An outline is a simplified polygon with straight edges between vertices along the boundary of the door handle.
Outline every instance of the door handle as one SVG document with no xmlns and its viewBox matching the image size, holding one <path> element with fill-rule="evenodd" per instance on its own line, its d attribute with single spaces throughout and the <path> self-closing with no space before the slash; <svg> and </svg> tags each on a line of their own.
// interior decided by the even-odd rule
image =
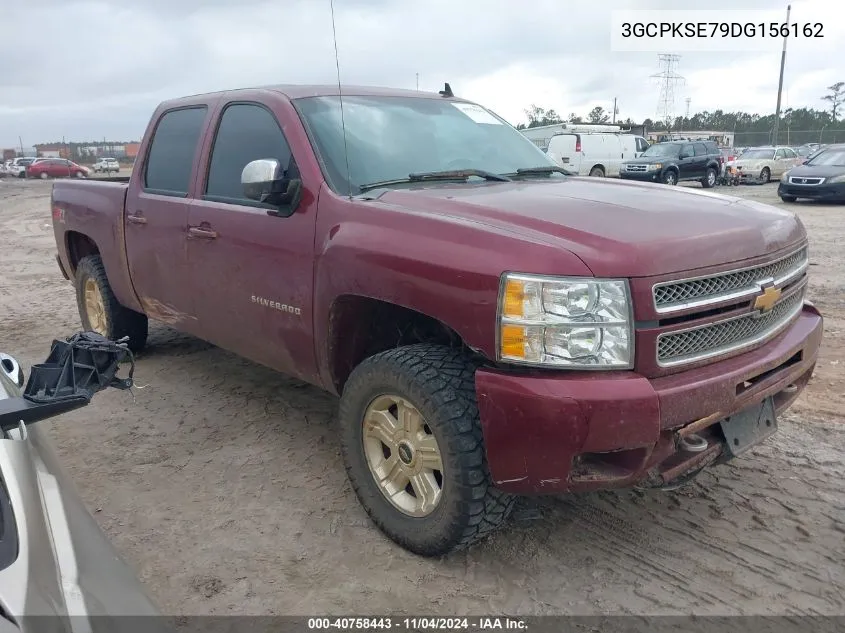
<svg viewBox="0 0 845 633">
<path fill-rule="evenodd" d="M 132 215 L 128 215 L 126 219 L 128 223 L 137 224 L 147 224 L 147 219 L 137 213 Z"/>
<path fill-rule="evenodd" d="M 197 227 L 189 227 L 188 231 L 189 237 L 192 237 L 206 239 L 216 239 L 218 235 L 217 232 L 210 229 Z"/>
</svg>

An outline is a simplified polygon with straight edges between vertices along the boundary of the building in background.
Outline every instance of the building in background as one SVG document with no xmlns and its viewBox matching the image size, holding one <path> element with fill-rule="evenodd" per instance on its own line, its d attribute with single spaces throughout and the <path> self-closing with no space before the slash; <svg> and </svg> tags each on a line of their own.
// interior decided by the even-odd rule
<svg viewBox="0 0 845 633">
<path fill-rule="evenodd" d="M 49 158 L 65 158 L 79 162 L 88 162 L 92 163 L 103 157 L 114 158 L 126 162 L 132 162 L 137 155 L 141 143 L 136 142 L 113 142 L 105 141 L 81 142 L 60 142 L 37 144 L 30 155 Z"/>
</svg>

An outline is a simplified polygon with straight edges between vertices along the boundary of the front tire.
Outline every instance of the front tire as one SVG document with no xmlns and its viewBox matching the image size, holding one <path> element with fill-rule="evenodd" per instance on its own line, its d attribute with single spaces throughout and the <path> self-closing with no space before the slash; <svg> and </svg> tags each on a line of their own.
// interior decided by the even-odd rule
<svg viewBox="0 0 845 633">
<path fill-rule="evenodd" d="M 112 340 L 129 337 L 128 346 L 134 353 L 144 349 L 148 333 L 148 319 L 145 315 L 125 307 L 119 303 L 111 288 L 101 259 L 99 255 L 92 255 L 82 258 L 77 267 L 75 280 L 77 304 L 83 328 L 87 331 L 94 331 Z"/>
<path fill-rule="evenodd" d="M 412 552 L 424 556 L 441 556 L 467 547 L 492 532 L 505 521 L 512 507 L 514 497 L 494 488 L 485 458 L 482 432 L 475 393 L 475 364 L 461 352 L 444 346 L 420 344 L 390 350 L 365 359 L 350 375 L 340 400 L 341 447 L 348 476 L 359 501 L 379 529 L 392 540 Z"/>
<path fill-rule="evenodd" d="M 760 177 L 760 181 L 765 184 L 769 183 L 771 178 L 771 173 L 769 167 L 765 167 L 761 170 Z"/>
<path fill-rule="evenodd" d="M 675 171 L 670 169 L 665 172 L 662 177 L 662 183 L 671 186 L 677 185 L 677 175 Z"/>
</svg>

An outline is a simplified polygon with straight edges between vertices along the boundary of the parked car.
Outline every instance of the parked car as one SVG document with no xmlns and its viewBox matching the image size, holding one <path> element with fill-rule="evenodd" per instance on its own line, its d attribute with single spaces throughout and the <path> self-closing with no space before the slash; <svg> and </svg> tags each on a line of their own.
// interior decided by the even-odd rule
<svg viewBox="0 0 845 633">
<path fill-rule="evenodd" d="M 828 146 L 821 146 L 817 149 L 812 151 L 809 155 L 801 157 L 799 164 L 805 164 L 814 158 L 823 151 Z"/>
<path fill-rule="evenodd" d="M 0 352 L 0 523 L 0 631 L 15 633 L 43 631 L 99 630 L 98 624 L 116 623 L 110 616 L 160 616 L 132 569 L 125 564 L 85 506 L 72 482 L 67 477 L 38 421 L 84 406 L 95 392 L 109 385 L 88 383 L 92 372 L 83 370 L 77 362 L 76 389 L 45 374 L 60 366 L 62 343 L 56 342 L 42 373 L 32 373 L 28 382 L 20 364 L 13 356 Z M 98 351 L 96 365 L 108 376 L 114 356 Z M 144 626 L 166 631 L 161 617 L 144 618 Z M 75 360 L 80 361 L 93 357 L 76 347 Z M 115 347 L 98 343 L 100 349 Z M 97 423 L 93 419 L 76 423 Z"/>
<path fill-rule="evenodd" d="M 607 133 L 561 133 L 553 136 L 549 141 L 548 154 L 558 165 L 579 175 L 587 175 L 597 177 L 615 177 L 619 175 L 620 166 L 624 160 L 639 157 L 649 146 L 645 138 L 629 134 Z"/>
<path fill-rule="evenodd" d="M 74 284 L 82 324 L 114 340 L 128 335 L 133 350 L 144 347 L 151 318 L 340 396 L 337 434 L 352 487 L 374 523 L 398 544 L 420 555 L 437 556 L 469 545 L 504 523 L 516 494 L 554 494 L 628 486 L 677 487 L 708 466 L 741 454 L 776 431 L 778 417 L 802 391 L 813 372 L 824 326 L 820 312 L 804 300 L 808 279 L 808 242 L 804 227 L 794 214 L 759 202 L 635 182 L 569 176 L 526 137 L 481 105 L 454 96 L 374 88 L 328 86 L 282 86 L 199 95 L 165 102 L 152 114 L 129 182 L 64 180 L 54 183 L 51 205 L 59 269 Z M 695 178 L 715 169 L 717 150 L 698 143 L 668 143 L 642 163 L 681 161 L 685 146 L 702 145 Z"/>
<path fill-rule="evenodd" d="M 845 145 L 829 145 L 816 154 L 806 163 L 795 167 L 784 173 L 778 187 L 778 194 L 784 202 L 794 202 L 799 198 L 837 202 L 845 202 Z"/>
<path fill-rule="evenodd" d="M 722 155 L 716 143 L 712 141 L 671 141 L 652 145 L 637 159 L 623 162 L 620 175 L 624 179 L 657 182 L 673 185 L 681 181 L 700 181 L 706 189 L 715 185 L 722 170 Z"/>
<path fill-rule="evenodd" d="M 96 173 L 110 173 L 112 172 L 119 173 L 120 169 L 120 165 L 116 158 L 100 158 L 93 166 L 93 171 Z"/>
<path fill-rule="evenodd" d="M 89 168 L 79 165 L 67 159 L 53 158 L 36 160 L 27 167 L 26 172 L 27 177 L 45 179 L 49 177 L 57 178 L 66 177 L 70 177 L 83 178 L 88 176 L 90 172 Z"/>
<path fill-rule="evenodd" d="M 734 166 L 740 170 L 740 175 L 744 180 L 753 179 L 767 184 L 773 178 L 779 178 L 787 171 L 802 161 L 792 148 L 777 146 L 771 147 L 761 147 L 748 149 L 735 161 Z"/>
<path fill-rule="evenodd" d="M 25 178 L 26 176 L 28 166 L 35 162 L 43 159 L 32 157 L 21 157 L 13 160 L 8 173 L 13 176 L 21 178 Z"/>
</svg>

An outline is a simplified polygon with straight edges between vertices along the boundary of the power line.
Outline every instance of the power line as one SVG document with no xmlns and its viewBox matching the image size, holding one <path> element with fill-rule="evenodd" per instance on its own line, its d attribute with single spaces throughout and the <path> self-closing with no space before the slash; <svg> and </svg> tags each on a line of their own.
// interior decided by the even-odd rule
<svg viewBox="0 0 845 633">
<path fill-rule="evenodd" d="M 662 71 L 650 77 L 660 80 L 660 89 L 657 107 L 657 119 L 664 122 L 668 129 L 674 120 L 675 108 L 675 89 L 676 85 L 685 83 L 685 78 L 677 73 L 675 69 L 680 59 L 680 55 L 670 54 L 660 54 L 658 57 Z"/>
</svg>

